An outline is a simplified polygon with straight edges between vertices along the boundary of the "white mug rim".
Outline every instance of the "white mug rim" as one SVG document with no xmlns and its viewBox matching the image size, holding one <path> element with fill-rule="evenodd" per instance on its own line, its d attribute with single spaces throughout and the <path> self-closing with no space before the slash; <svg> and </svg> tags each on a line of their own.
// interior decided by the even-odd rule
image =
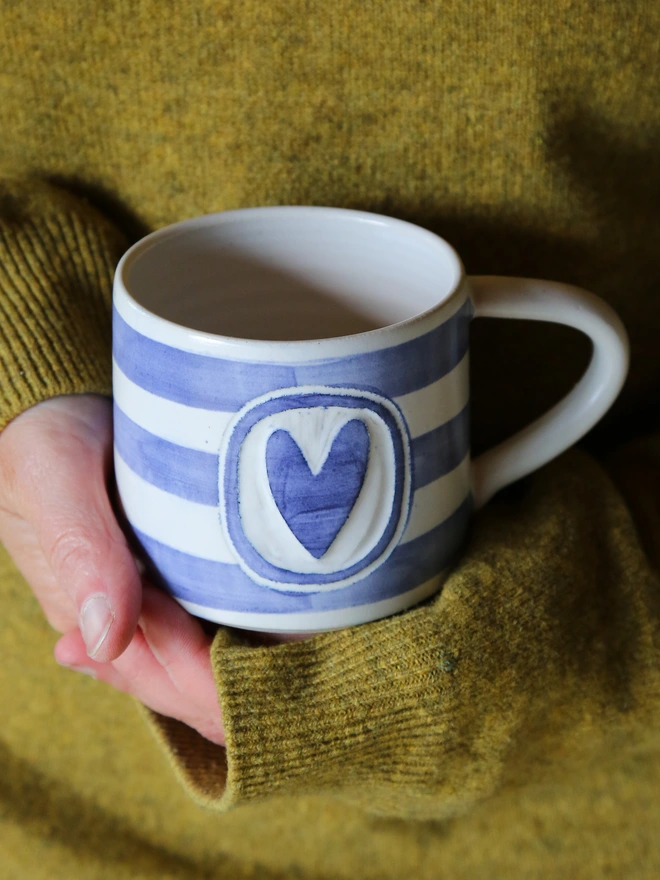
<svg viewBox="0 0 660 880">
<path fill-rule="evenodd" d="M 211 213 L 183 220 L 154 231 L 133 244 L 122 256 L 115 270 L 113 298 L 120 315 L 138 330 L 153 338 L 186 349 L 192 348 L 184 340 L 190 340 L 195 351 L 211 350 L 219 346 L 233 349 L 235 356 L 247 358 L 253 355 L 259 359 L 276 353 L 287 360 L 323 357 L 325 348 L 344 355 L 352 351 L 377 349 L 383 345 L 388 336 L 413 338 L 439 323 L 438 316 L 445 320 L 460 307 L 467 294 L 465 282 L 466 276 L 463 264 L 456 250 L 441 236 L 413 223 L 385 215 L 345 208 L 286 205 L 244 208 Z M 293 340 L 276 340 L 245 338 L 198 330 L 170 320 L 147 308 L 130 293 L 126 277 L 130 266 L 145 253 L 168 238 L 210 226 L 255 218 L 259 215 L 290 214 L 294 212 L 303 219 L 305 213 L 312 213 L 317 217 L 324 214 L 335 218 L 399 229 L 424 241 L 431 247 L 442 248 L 444 258 L 451 260 L 454 277 L 452 286 L 430 307 L 400 321 L 353 334 Z"/>
</svg>

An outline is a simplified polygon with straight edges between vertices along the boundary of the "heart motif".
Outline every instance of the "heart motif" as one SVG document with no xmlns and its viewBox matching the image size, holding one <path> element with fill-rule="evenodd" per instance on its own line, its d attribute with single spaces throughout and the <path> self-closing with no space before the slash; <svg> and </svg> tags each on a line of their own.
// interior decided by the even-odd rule
<svg viewBox="0 0 660 880">
<path fill-rule="evenodd" d="M 288 431 L 278 429 L 269 438 L 266 450 L 266 466 L 273 499 L 290 530 L 311 555 L 319 559 L 326 553 L 346 522 L 357 500 L 365 478 L 369 454 L 369 433 L 363 421 L 352 419 L 340 429 L 319 472 L 313 473 L 299 446 Z"/>
</svg>

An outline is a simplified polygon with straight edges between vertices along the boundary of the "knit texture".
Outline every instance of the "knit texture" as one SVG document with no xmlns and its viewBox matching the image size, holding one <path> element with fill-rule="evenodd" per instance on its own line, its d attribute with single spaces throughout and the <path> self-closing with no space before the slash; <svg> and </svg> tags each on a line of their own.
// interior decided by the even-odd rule
<svg viewBox="0 0 660 880">
<path fill-rule="evenodd" d="M 111 362 L 109 349 L 111 288 L 114 266 L 126 246 L 125 238 L 92 207 L 51 186 L 20 181 L 0 181 L 0 426 L 0 430 L 10 420 L 29 406 L 56 395 L 86 392 L 111 394 Z"/>
<path fill-rule="evenodd" d="M 0 876 L 112 878 L 286 877 L 329 878 L 656 877 L 660 871 L 658 786 L 660 782 L 660 686 L 658 659 L 660 532 L 660 357 L 660 249 L 658 240 L 660 7 L 644 0 L 619 3 L 428 0 L 389 3 L 307 0 L 84 3 L 54 0 L 46 6 L 5 2 L 0 13 L 0 427 L 27 407 L 56 393 L 110 392 L 110 299 L 112 271 L 126 245 L 153 228 L 205 212 L 265 204 L 327 204 L 392 214 L 438 232 L 456 246 L 470 273 L 533 275 L 580 284 L 605 297 L 621 314 L 632 341 L 632 375 L 620 400 L 580 452 L 572 452 L 496 500 L 475 518 L 470 546 L 440 594 L 420 607 L 382 621 L 273 648 L 253 648 L 228 630 L 218 630 L 211 658 L 227 731 L 227 750 L 209 744 L 182 724 L 144 712 L 156 742 L 125 697 L 53 665 L 54 639 L 27 587 L 4 554 L 0 556 Z M 549 325 L 475 321 L 471 347 L 474 451 L 485 448 L 540 414 L 574 383 L 589 354 L 589 345 L 572 331 Z"/>
</svg>

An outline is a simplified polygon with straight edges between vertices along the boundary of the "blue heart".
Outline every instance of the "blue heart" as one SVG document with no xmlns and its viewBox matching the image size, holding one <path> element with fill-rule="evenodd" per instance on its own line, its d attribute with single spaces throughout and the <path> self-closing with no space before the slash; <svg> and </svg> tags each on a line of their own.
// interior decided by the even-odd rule
<svg viewBox="0 0 660 880">
<path fill-rule="evenodd" d="M 313 475 L 297 443 L 286 430 L 277 430 L 269 438 L 266 451 L 266 466 L 272 494 L 278 508 L 291 531 L 302 545 L 317 559 L 325 554 L 348 518 L 362 487 L 367 467 L 369 452 L 369 436 L 365 423 L 355 419 L 348 422 L 338 433 L 322 468 L 318 475 Z"/>
</svg>

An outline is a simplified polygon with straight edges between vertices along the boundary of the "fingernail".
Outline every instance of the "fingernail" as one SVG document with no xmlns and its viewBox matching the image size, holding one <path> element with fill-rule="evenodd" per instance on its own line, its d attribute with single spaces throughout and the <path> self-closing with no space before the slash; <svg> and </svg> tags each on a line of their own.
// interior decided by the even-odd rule
<svg viewBox="0 0 660 880">
<path fill-rule="evenodd" d="M 90 658 L 94 658 L 103 644 L 114 621 L 114 615 L 107 599 L 104 595 L 97 594 L 89 597 L 84 603 L 80 612 L 80 629 Z"/>
</svg>

